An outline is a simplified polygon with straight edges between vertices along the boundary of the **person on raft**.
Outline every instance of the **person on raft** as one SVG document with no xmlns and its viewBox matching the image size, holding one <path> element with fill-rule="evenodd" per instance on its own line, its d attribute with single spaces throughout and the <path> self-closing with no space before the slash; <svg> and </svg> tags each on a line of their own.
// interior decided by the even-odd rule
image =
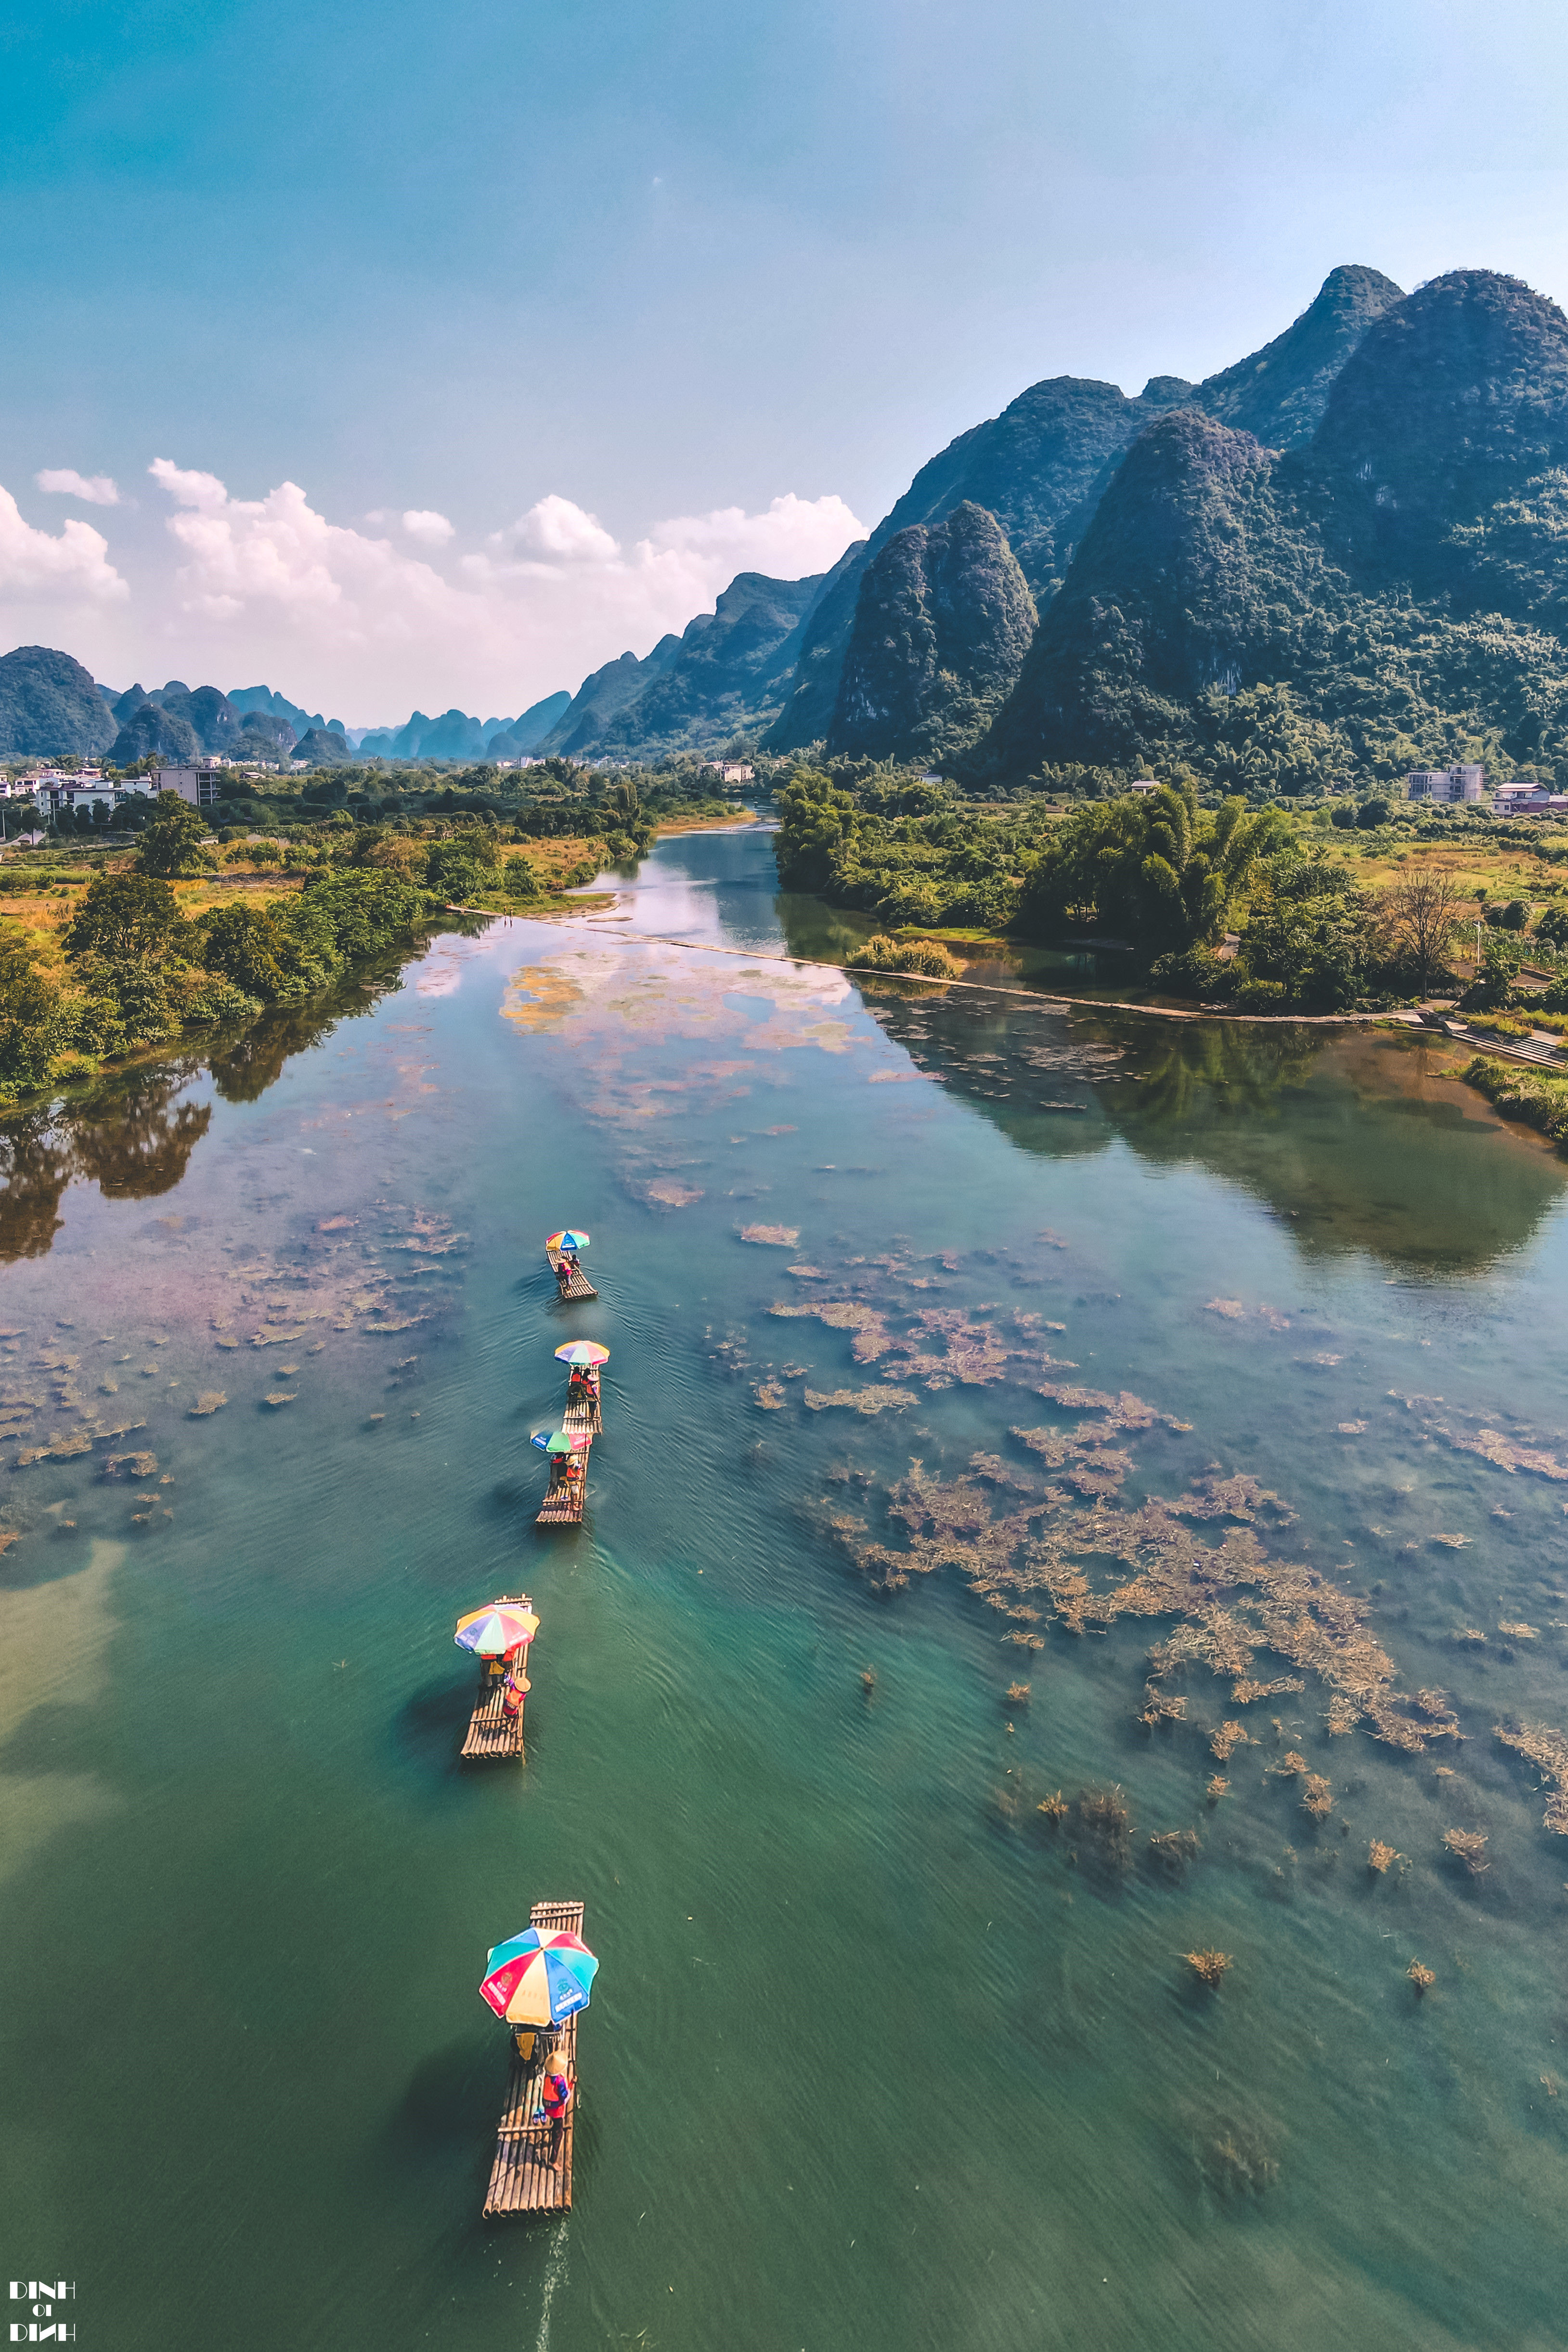
<svg viewBox="0 0 1568 2352">
<path fill-rule="evenodd" d="M 540 2099 L 542 2114 L 552 2128 L 549 2161 L 552 2169 L 559 2170 L 568 2116 L 573 2098 L 572 2088 L 559 2054 L 549 2062 L 541 2080 Z"/>
</svg>

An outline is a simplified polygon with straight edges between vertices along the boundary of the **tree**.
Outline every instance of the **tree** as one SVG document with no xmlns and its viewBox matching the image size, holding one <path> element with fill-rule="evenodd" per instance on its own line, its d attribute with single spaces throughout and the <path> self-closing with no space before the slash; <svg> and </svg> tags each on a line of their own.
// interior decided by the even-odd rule
<svg viewBox="0 0 1568 2352">
<path fill-rule="evenodd" d="M 1427 995 L 1433 967 L 1440 967 L 1458 924 L 1461 897 L 1451 877 L 1440 869 L 1420 867 L 1398 877 L 1388 895 L 1389 904 L 1402 940 L 1418 966 L 1420 995 Z"/>
<path fill-rule="evenodd" d="M 135 961 L 160 961 L 181 955 L 189 930 L 176 897 L 166 883 L 138 873 L 99 875 L 93 878 L 61 944 L 72 961 L 91 954 L 116 964 Z"/>
<path fill-rule="evenodd" d="M 1019 916 L 1024 928 L 1047 937 L 1069 923 L 1095 918 L 1106 932 L 1125 938 L 1149 961 L 1219 937 L 1258 860 L 1275 846 L 1285 828 L 1272 811 L 1249 815 L 1241 800 L 1232 797 L 1217 811 L 1201 811 L 1191 781 L 1145 794 L 1078 807 L 1050 838 L 1026 885 Z"/>
<path fill-rule="evenodd" d="M 138 851 L 138 867 L 141 874 L 167 878 L 191 878 L 207 872 L 214 862 L 204 845 L 209 827 L 204 817 L 178 793 L 165 791 L 158 794 Z"/>
</svg>

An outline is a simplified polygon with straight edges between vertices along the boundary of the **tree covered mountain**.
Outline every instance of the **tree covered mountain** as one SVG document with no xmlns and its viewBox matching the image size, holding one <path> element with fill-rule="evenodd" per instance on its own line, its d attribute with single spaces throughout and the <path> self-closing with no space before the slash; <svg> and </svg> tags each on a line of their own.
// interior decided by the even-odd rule
<svg viewBox="0 0 1568 2352">
<path fill-rule="evenodd" d="M 0 659 L 0 758 L 59 758 L 94 756 L 106 749 L 115 734 L 114 720 L 89 671 L 67 653 L 30 645 L 16 649 Z"/>
<path fill-rule="evenodd" d="M 734 733 L 765 725 L 777 715 L 796 661 L 800 631 L 818 598 L 822 574 L 788 583 L 756 572 L 741 572 L 718 596 L 713 614 L 700 614 L 688 624 L 665 664 L 592 733 L 580 728 L 570 747 L 574 752 L 613 759 L 641 760 L 722 741 Z"/>
<path fill-rule="evenodd" d="M 1035 608 L 1024 575 L 994 514 L 967 500 L 935 526 L 914 525 L 893 535 L 871 561 L 862 579 L 827 740 L 829 753 L 862 754 L 925 762 L 947 762 L 982 735 L 1017 681 L 1035 629 Z"/>
<path fill-rule="evenodd" d="M 862 582 L 883 545 L 902 529 L 941 521 L 962 502 L 972 501 L 996 515 L 1041 611 L 1055 595 L 1117 465 L 1138 436 L 1164 414 L 1183 405 L 1240 425 L 1275 445 L 1286 446 L 1310 436 L 1321 419 L 1332 384 L 1374 321 L 1402 297 L 1397 285 L 1372 268 L 1347 266 L 1333 271 L 1311 306 L 1279 339 L 1198 386 L 1175 376 L 1155 377 L 1131 399 L 1113 384 L 1072 377 L 1051 378 L 1031 386 L 997 417 L 963 434 L 925 467 L 868 541 L 841 558 L 801 652 L 785 710 L 767 739 L 769 748 L 787 751 L 825 736 L 831 722 Z"/>
<path fill-rule="evenodd" d="M 1479 270 L 1444 276 L 1383 311 L 1337 374 L 1310 443 L 1284 452 L 1187 408 L 1163 420 L 1134 445 L 1105 493 L 1061 591 L 1045 614 L 1013 694 L 970 765 L 975 779 L 1023 781 L 1042 768 L 1077 761 L 1113 768 L 1185 765 L 1228 786 L 1288 792 L 1329 780 L 1375 782 L 1462 755 L 1507 768 L 1568 761 L 1568 319 L 1518 280 Z"/>
</svg>

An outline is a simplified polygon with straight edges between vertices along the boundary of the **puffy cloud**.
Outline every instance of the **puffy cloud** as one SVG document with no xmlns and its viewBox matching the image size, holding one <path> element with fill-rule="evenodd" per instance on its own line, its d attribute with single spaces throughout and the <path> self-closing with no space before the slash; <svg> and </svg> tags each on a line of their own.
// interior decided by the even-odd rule
<svg viewBox="0 0 1568 2352">
<path fill-rule="evenodd" d="M 743 568 L 792 576 L 826 568 L 862 528 L 841 499 L 781 497 L 757 516 L 736 508 L 671 519 L 625 548 L 595 516 L 559 493 L 543 499 L 474 553 L 458 554 L 447 519 L 423 509 L 380 511 L 352 526 L 332 523 L 288 480 L 257 499 L 235 499 L 220 478 L 159 457 L 148 470 L 174 504 L 164 526 L 177 554 L 172 581 L 150 576 L 139 593 L 136 639 L 117 659 L 150 669 L 171 661 L 179 675 L 226 683 L 231 675 L 264 676 L 312 706 L 329 701 L 359 725 L 401 720 L 411 707 L 515 710 L 558 687 L 575 688 L 586 673 L 628 647 L 643 653 L 666 631 L 682 629 Z M 103 543 L 82 524 L 68 524 L 100 551 Z"/>
<path fill-rule="evenodd" d="M 717 509 L 702 516 L 676 518 L 657 527 L 649 547 L 696 554 L 728 566 L 728 575 L 740 569 L 753 569 L 778 578 L 797 578 L 830 568 L 853 540 L 864 535 L 865 528 L 841 499 L 831 495 L 809 501 L 789 493 L 774 499 L 764 513 L 749 516 L 739 506 Z"/>
<path fill-rule="evenodd" d="M 114 506 L 121 503 L 117 483 L 110 477 L 101 475 L 85 478 L 74 468 L 42 469 L 36 477 L 37 487 L 46 493 L 69 495 L 94 505 Z"/>
<path fill-rule="evenodd" d="M 549 561 L 610 562 L 620 555 L 620 545 L 594 517 L 564 497 L 552 493 L 538 502 L 518 520 L 512 532 L 493 534 L 489 544 L 499 547 L 510 536 L 520 554 L 531 554 Z"/>
<path fill-rule="evenodd" d="M 100 533 L 78 519 L 66 520 L 57 537 L 27 525 L 9 491 L 0 488 L 0 601 L 97 605 L 126 599 L 129 587 L 108 559 L 108 543 Z"/>
</svg>

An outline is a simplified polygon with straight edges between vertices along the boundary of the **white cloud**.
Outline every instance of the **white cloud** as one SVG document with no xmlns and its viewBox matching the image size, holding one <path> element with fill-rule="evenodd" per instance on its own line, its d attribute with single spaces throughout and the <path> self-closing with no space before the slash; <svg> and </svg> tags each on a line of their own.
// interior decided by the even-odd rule
<svg viewBox="0 0 1568 2352">
<path fill-rule="evenodd" d="M 126 598 L 129 587 L 108 560 L 108 543 L 99 532 L 77 519 L 66 520 L 57 537 L 27 525 L 9 491 L 0 488 L 0 601 L 99 605 Z"/>
<path fill-rule="evenodd" d="M 340 526 L 315 509 L 300 486 L 286 480 L 258 499 L 234 498 L 219 477 L 159 457 L 148 470 L 173 504 L 162 529 L 140 546 L 132 601 L 98 532 L 74 520 L 56 537 L 29 528 L 0 491 L 0 598 L 78 604 L 70 630 L 56 621 L 47 641 L 66 644 L 106 677 L 173 674 L 222 687 L 262 677 L 312 709 L 329 706 L 355 726 L 402 721 L 412 708 L 514 711 L 560 686 L 573 690 L 588 672 L 628 648 L 640 654 L 705 610 L 738 570 L 756 568 L 788 578 L 826 568 L 862 528 L 840 499 L 783 496 L 755 516 L 737 507 L 669 519 L 625 545 L 595 516 L 559 493 L 540 499 L 511 527 L 465 555 L 444 517 L 392 509 Z M 47 625 L 14 608 L 18 635 L 39 635 Z"/>
<path fill-rule="evenodd" d="M 490 544 L 499 547 L 508 536 L 515 540 L 517 550 L 550 561 L 607 562 L 620 556 L 620 545 L 594 517 L 566 498 L 552 493 L 537 503 L 516 523 L 512 533 L 494 533 Z"/>
<path fill-rule="evenodd" d="M 675 518 L 656 527 L 652 541 L 641 543 L 655 550 L 694 553 L 728 566 L 728 577 L 740 569 L 757 570 L 779 578 L 797 578 L 830 568 L 853 540 L 864 535 L 865 528 L 842 499 L 831 495 L 809 501 L 789 493 L 774 499 L 766 512 L 749 516 L 739 506 L 717 509 L 702 516 Z"/>
<path fill-rule="evenodd" d="M 47 493 L 74 496 L 89 504 L 113 506 L 121 503 L 117 483 L 110 477 L 100 475 L 86 478 L 74 468 L 42 469 L 36 478 L 37 487 Z"/>
</svg>

